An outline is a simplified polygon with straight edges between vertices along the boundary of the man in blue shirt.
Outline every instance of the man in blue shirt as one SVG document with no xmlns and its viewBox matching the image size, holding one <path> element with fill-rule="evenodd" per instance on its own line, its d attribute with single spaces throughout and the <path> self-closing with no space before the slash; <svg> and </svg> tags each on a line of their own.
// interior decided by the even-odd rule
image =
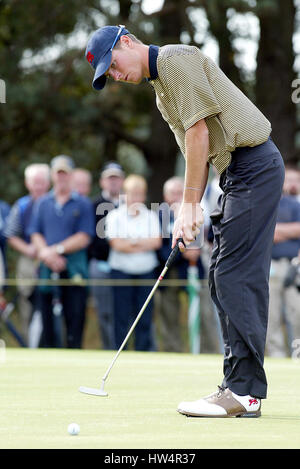
<svg viewBox="0 0 300 469">
<path fill-rule="evenodd" d="M 10 207 L 5 201 L 1 200 L 0 201 L 0 247 L 1 253 L 3 258 L 4 266 L 6 266 L 6 245 L 5 228 L 7 220 L 7 218 L 10 212 Z"/>
<path fill-rule="evenodd" d="M 72 173 L 74 166 L 72 159 L 64 155 L 59 155 L 51 161 L 51 173 L 53 184 L 53 190 L 40 199 L 34 210 L 32 224 L 30 230 L 33 242 L 38 252 L 38 257 L 41 262 L 40 269 L 40 277 L 48 279 L 53 278 L 53 273 L 58 277 L 65 279 L 87 278 L 87 248 L 94 233 L 94 218 L 92 204 L 89 199 L 72 191 Z M 56 288 L 42 288 L 42 310 L 44 333 L 44 345 L 50 347 L 62 345 L 55 333 L 55 316 L 53 308 L 53 300 L 61 302 L 66 323 L 67 341 L 67 346 L 71 348 L 81 348 L 87 292 L 85 287 L 73 285 Z"/>
<path fill-rule="evenodd" d="M 36 248 L 32 243 L 30 238 L 29 229 L 33 208 L 36 201 L 48 191 L 50 187 L 50 169 L 48 165 L 43 163 L 33 163 L 26 167 L 24 173 L 24 184 L 28 193 L 16 200 L 12 207 L 5 226 L 5 236 L 7 237 L 9 246 L 19 253 L 16 268 L 16 273 L 18 297 L 18 309 L 21 321 L 23 336 L 29 347 L 35 347 L 39 345 L 41 334 L 41 320 L 40 320 L 38 291 L 35 285 L 26 284 L 25 279 L 35 279 L 37 275 L 37 269 Z M 34 324 L 38 324 L 39 327 L 30 327 Z"/>
<path fill-rule="evenodd" d="M 1 279 L 3 279 L 7 276 L 6 255 L 6 238 L 4 233 L 5 229 L 6 221 L 10 211 L 10 206 L 4 201 L 0 200 L 0 275 Z M 0 290 L 0 292 L 2 292 L 3 286 L 1 281 Z"/>
<path fill-rule="evenodd" d="M 275 357 L 287 357 L 292 351 L 292 343 L 294 339 L 300 337 L 300 294 L 297 288 L 293 285 L 285 286 L 285 279 L 291 265 L 291 260 L 297 257 L 300 249 L 300 205 L 295 196 L 289 194 L 288 183 L 288 177 L 286 176 L 282 195 L 279 206 L 274 238 L 274 244 L 272 252 L 272 260 L 270 274 L 270 289 L 269 320 L 266 345 L 267 355 Z"/>
</svg>

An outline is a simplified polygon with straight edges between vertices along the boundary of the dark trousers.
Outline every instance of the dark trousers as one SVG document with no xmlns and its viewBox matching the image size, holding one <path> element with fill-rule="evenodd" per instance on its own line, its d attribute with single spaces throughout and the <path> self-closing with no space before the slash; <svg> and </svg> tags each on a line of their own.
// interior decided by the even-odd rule
<svg viewBox="0 0 300 469">
<path fill-rule="evenodd" d="M 221 175 L 220 186 L 224 192 L 219 200 L 218 207 L 211 215 L 214 235 L 214 239 L 209 278 L 210 293 L 219 313 L 224 343 L 224 379 L 222 385 L 240 395 L 250 395 L 260 398 L 265 398 L 267 394 L 267 381 L 263 366 L 268 316 L 269 286 L 269 275 L 274 232 L 276 221 L 278 204 L 281 196 L 284 177 L 284 164 L 279 151 L 271 139 L 265 143 L 254 148 L 246 147 L 237 149 L 232 155 L 232 162 L 226 171 Z"/>
<path fill-rule="evenodd" d="M 131 326 L 151 291 L 152 286 L 142 285 L 130 285 L 130 282 L 135 280 L 154 279 L 154 272 L 150 272 L 142 275 L 132 275 L 116 270 L 111 270 L 111 279 L 128 279 L 128 286 L 121 286 L 117 285 L 113 287 L 114 297 L 114 311 L 115 333 L 115 342 L 117 350 L 121 346 Z M 135 338 L 135 349 L 138 351 L 148 351 L 153 350 L 152 321 L 153 311 L 153 300 L 151 299 L 135 328 L 134 332 Z"/>
<path fill-rule="evenodd" d="M 43 346 L 47 348 L 50 347 L 61 347 L 65 345 L 69 348 L 81 348 L 85 317 L 85 313 L 87 296 L 87 290 L 85 287 L 73 286 L 61 286 L 52 293 L 41 293 L 40 299 L 43 327 Z M 61 316 L 55 314 L 55 310 L 58 300 L 62 303 L 62 312 Z M 63 341 L 64 332 L 66 332 L 66 344 Z"/>
</svg>

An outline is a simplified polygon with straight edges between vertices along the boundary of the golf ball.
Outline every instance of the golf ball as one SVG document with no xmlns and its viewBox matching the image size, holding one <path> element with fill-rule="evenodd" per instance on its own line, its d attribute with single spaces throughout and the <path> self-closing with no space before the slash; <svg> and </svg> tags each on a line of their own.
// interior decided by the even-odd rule
<svg viewBox="0 0 300 469">
<path fill-rule="evenodd" d="M 68 433 L 71 435 L 78 435 L 78 434 L 80 430 L 80 428 L 78 424 L 76 423 L 71 423 L 70 425 L 69 423 L 68 429 Z"/>
</svg>

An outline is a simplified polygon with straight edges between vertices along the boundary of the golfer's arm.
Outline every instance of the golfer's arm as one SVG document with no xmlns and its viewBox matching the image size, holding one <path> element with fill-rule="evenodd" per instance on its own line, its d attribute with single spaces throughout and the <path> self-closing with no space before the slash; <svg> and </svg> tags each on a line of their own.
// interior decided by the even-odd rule
<svg viewBox="0 0 300 469">
<path fill-rule="evenodd" d="M 207 183 L 209 167 L 208 161 L 209 139 L 208 129 L 203 118 L 187 130 L 185 136 L 185 156 L 186 160 L 185 183 L 183 202 L 186 203 L 197 203 L 201 202 Z"/>
</svg>

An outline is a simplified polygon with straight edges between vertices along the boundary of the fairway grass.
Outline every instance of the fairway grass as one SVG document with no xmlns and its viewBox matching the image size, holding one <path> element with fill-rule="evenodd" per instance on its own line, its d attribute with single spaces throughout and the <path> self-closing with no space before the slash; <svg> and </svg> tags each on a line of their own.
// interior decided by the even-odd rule
<svg viewBox="0 0 300 469">
<path fill-rule="evenodd" d="M 0 363 L 0 449 L 16 448 L 115 449 L 197 449 L 224 448 L 228 449 L 249 448 L 300 448 L 300 360 L 286 359 L 266 359 L 265 365 L 269 386 L 268 399 L 263 402 L 261 419 L 231 419 L 188 418 L 176 412 L 177 404 L 183 400 L 194 400 L 213 392 L 222 379 L 222 356 L 161 353 L 122 352 L 106 381 L 105 388 L 109 397 L 98 397 L 85 395 L 78 392 L 79 386 L 99 387 L 103 376 L 114 355 L 114 351 L 22 349 L 7 348 L 5 356 Z M 71 437 L 66 430 L 71 421 L 80 424 L 80 434 Z"/>
</svg>

